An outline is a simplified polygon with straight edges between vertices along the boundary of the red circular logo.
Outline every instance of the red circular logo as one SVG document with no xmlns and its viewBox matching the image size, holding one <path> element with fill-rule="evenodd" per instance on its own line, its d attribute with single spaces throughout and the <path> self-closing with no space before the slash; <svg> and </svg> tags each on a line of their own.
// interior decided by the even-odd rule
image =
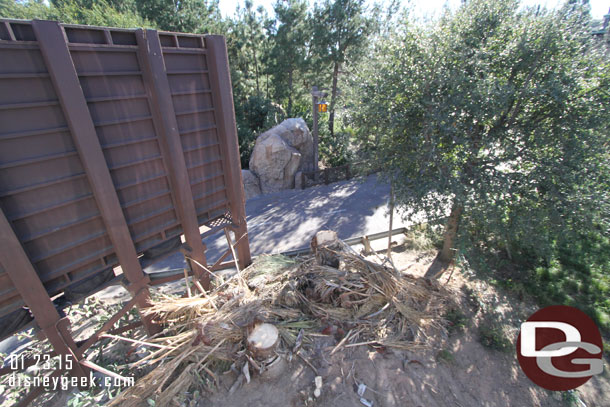
<svg viewBox="0 0 610 407">
<path fill-rule="evenodd" d="M 603 345 L 600 333 L 595 323 L 585 313 L 574 307 L 559 305 L 544 308 L 533 314 L 526 322 L 522 323 L 517 343 L 517 354 L 519 363 L 523 371 L 535 384 L 552 391 L 567 391 L 580 386 L 585 383 L 595 374 L 599 374 L 603 370 L 602 353 Z"/>
</svg>

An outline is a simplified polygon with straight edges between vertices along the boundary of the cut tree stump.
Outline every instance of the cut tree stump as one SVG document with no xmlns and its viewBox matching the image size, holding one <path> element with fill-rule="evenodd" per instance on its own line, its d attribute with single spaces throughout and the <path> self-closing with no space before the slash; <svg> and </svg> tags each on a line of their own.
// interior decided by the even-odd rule
<svg viewBox="0 0 610 407">
<path fill-rule="evenodd" d="M 260 361 L 266 361 L 270 358 L 276 355 L 276 350 L 280 338 L 278 329 L 274 325 L 267 323 L 256 324 L 248 336 L 247 341 L 248 350 L 253 359 Z"/>
<path fill-rule="evenodd" d="M 336 232 L 329 230 L 322 230 L 317 232 L 315 236 L 312 238 L 311 245 L 312 252 L 315 254 L 316 260 L 319 265 L 326 265 L 335 268 L 339 268 L 340 258 L 334 253 L 337 251 L 341 251 L 342 247 L 337 235 Z"/>
</svg>

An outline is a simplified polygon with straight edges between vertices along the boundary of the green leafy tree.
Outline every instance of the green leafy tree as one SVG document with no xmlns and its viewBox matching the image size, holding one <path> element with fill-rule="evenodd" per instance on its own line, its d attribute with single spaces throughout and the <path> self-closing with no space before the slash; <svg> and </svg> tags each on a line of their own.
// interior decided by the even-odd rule
<svg viewBox="0 0 610 407">
<path fill-rule="evenodd" d="M 0 0 L 0 15 L 4 18 L 27 19 L 37 18 L 42 19 L 48 19 L 50 15 L 51 9 L 44 1 L 36 0 L 21 2 L 13 0 Z"/>
<path fill-rule="evenodd" d="M 53 7 L 49 17 L 65 23 L 128 28 L 145 27 L 150 27 L 154 25 L 140 15 L 131 7 L 126 7 L 119 2 L 102 0 L 57 0 L 52 2 Z"/>
<path fill-rule="evenodd" d="M 265 35 L 271 22 L 263 8 L 254 9 L 252 1 L 247 1 L 243 7 L 238 6 L 235 16 L 227 22 L 227 46 L 233 86 L 233 93 L 241 157 L 242 167 L 247 168 L 249 157 L 257 135 L 276 124 L 275 120 L 281 116 L 269 98 L 269 89 L 268 70 L 264 64 L 267 62 L 270 48 L 269 38 Z"/>
<path fill-rule="evenodd" d="M 542 256 L 557 238 L 569 230 L 583 230 L 608 214 L 608 189 L 609 67 L 608 59 L 591 46 L 588 7 L 572 1 L 560 10 L 520 9 L 517 1 L 491 0 L 473 0 L 465 3 L 454 14 L 448 13 L 432 25 L 420 26 L 404 21 L 390 40 L 377 46 L 375 62 L 354 83 L 354 92 L 359 96 L 352 109 L 351 120 L 360 130 L 362 144 L 373 152 L 373 159 L 393 181 L 397 200 L 414 212 L 423 211 L 431 220 L 449 215 L 445 228 L 443 246 L 431 271 L 432 275 L 453 259 L 460 227 L 467 226 L 472 233 L 485 233 L 508 251 L 512 240 Z"/>
<path fill-rule="evenodd" d="M 315 59 L 320 63 L 330 66 L 332 70 L 332 82 L 328 126 L 331 137 L 334 135 L 335 109 L 337 98 L 339 77 L 342 69 L 346 64 L 355 62 L 364 55 L 366 48 L 366 42 L 374 27 L 374 19 L 365 15 L 363 4 L 365 0 L 325 0 L 321 5 L 316 4 L 313 14 L 313 39 Z"/>
</svg>

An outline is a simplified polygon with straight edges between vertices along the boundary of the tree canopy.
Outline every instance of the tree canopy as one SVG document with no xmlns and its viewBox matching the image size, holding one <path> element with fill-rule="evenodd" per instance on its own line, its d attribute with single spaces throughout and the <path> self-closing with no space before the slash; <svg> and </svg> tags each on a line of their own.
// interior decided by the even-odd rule
<svg viewBox="0 0 610 407">
<path fill-rule="evenodd" d="M 246 0 L 228 17 L 221 16 L 218 0 L 51 0 L 0 0 L 0 16 L 14 18 L 41 18 L 73 23 L 126 27 L 149 27 L 165 30 L 226 35 L 230 63 L 242 166 L 246 167 L 256 136 L 288 117 L 302 117 L 311 125 L 311 89 L 314 85 L 330 93 L 329 115 L 320 117 L 320 153 L 326 165 L 343 164 L 353 156 L 368 163 L 393 183 L 397 203 L 412 213 L 424 214 L 429 223 L 445 224 L 444 242 L 436 263 L 442 265 L 476 248 L 508 261 L 521 271 L 510 274 L 557 290 L 543 292 L 547 302 L 566 303 L 582 297 L 597 310 L 604 310 L 610 330 L 610 113 L 610 34 L 592 36 L 593 25 L 587 0 L 568 0 L 557 10 L 521 6 L 518 0 L 466 0 L 455 10 L 446 10 L 440 18 L 427 21 L 416 20 L 394 0 L 384 7 L 366 7 L 364 0 L 317 0 L 313 5 L 304 0 L 276 0 L 272 14 Z"/>
<path fill-rule="evenodd" d="M 577 2 L 570 2 L 556 12 L 532 8 L 519 9 L 517 1 L 479 0 L 467 2 L 456 13 L 447 12 L 436 24 L 422 25 L 405 20 L 387 41 L 377 44 L 373 62 L 363 66 L 352 85 L 355 97 L 350 121 L 360 134 L 361 148 L 366 149 L 394 184 L 398 201 L 414 211 L 422 211 L 432 218 L 442 219 L 450 214 L 439 259 L 447 263 L 453 258 L 459 226 L 504 250 L 508 256 L 530 254 L 547 259 L 557 244 L 591 228 L 601 228 L 603 233 L 608 234 L 609 140 L 609 63 L 605 49 L 594 42 L 590 34 L 588 7 Z"/>
</svg>

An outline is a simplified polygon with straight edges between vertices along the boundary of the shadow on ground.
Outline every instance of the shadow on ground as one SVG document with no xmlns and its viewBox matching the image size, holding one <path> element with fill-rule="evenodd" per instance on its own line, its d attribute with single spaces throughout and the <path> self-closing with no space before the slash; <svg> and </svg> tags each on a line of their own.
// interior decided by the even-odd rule
<svg viewBox="0 0 610 407">
<path fill-rule="evenodd" d="M 303 190 L 286 190 L 275 193 L 254 197 L 246 202 L 246 210 L 251 250 L 253 256 L 265 253 L 277 253 L 307 247 L 315 232 L 321 229 L 333 229 L 341 239 L 385 231 L 388 227 L 388 214 L 389 185 L 379 181 L 374 174 L 363 179 L 356 179 L 319 186 Z M 208 247 L 207 256 L 210 264 L 228 248 L 224 234 L 221 232 L 203 241 Z M 176 254 L 146 269 L 150 272 L 162 271 L 184 267 L 184 260 L 180 254 Z M 399 215 L 395 212 L 393 228 L 405 226 Z"/>
</svg>

